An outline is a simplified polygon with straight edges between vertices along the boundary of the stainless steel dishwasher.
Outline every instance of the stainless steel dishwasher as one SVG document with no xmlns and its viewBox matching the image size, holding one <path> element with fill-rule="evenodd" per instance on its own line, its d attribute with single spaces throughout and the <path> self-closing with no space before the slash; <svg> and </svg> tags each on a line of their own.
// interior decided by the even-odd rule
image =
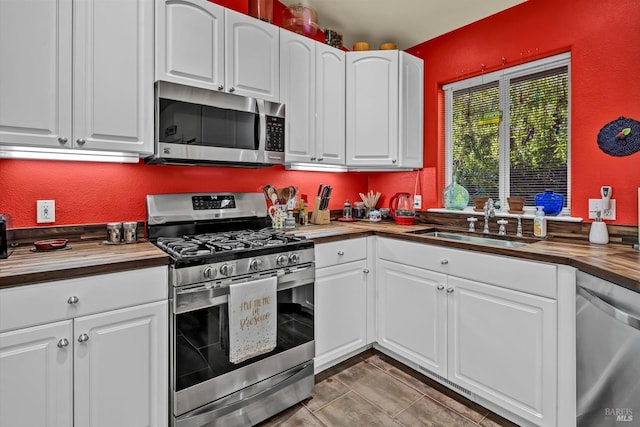
<svg viewBox="0 0 640 427">
<path fill-rule="evenodd" d="M 576 317 L 577 412 L 577 427 L 640 426 L 640 293 L 579 271 L 577 275 Z"/>
</svg>

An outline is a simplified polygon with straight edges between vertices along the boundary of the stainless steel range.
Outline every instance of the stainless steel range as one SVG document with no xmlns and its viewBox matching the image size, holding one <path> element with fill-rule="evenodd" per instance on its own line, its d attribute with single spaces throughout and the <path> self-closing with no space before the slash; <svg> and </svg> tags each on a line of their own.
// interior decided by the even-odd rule
<svg viewBox="0 0 640 427">
<path fill-rule="evenodd" d="M 168 253 L 172 259 L 169 272 L 171 306 L 170 325 L 170 376 L 171 426 L 186 427 L 253 425 L 310 396 L 314 386 L 313 367 L 314 345 L 314 293 L 315 267 L 313 242 L 272 230 L 263 193 L 183 193 L 147 196 L 147 234 L 150 241 Z"/>
</svg>

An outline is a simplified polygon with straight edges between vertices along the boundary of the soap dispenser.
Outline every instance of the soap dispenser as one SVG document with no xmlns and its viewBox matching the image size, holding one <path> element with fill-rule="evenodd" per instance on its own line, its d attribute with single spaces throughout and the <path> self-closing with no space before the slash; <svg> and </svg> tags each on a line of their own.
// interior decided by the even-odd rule
<svg viewBox="0 0 640 427">
<path fill-rule="evenodd" d="M 606 223 L 603 222 L 601 218 L 601 212 L 597 210 L 595 220 L 596 221 L 592 222 L 589 234 L 589 242 L 597 244 L 607 244 L 609 241 L 609 237 L 607 228 Z"/>
<path fill-rule="evenodd" d="M 544 212 L 544 206 L 536 206 L 536 210 L 533 222 L 533 226 L 534 236 L 539 237 L 546 237 L 547 233 L 546 228 L 546 220 Z"/>
</svg>

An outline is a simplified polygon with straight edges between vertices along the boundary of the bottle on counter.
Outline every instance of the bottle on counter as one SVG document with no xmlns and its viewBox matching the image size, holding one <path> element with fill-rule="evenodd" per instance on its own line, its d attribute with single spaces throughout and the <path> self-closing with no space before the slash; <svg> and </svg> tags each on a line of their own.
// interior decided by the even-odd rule
<svg viewBox="0 0 640 427">
<path fill-rule="evenodd" d="M 307 225 L 308 223 L 308 205 L 307 198 L 305 194 L 303 194 L 300 199 L 299 204 L 299 208 L 298 223 L 301 225 Z"/>
<path fill-rule="evenodd" d="M 536 210 L 533 222 L 533 228 L 534 236 L 539 237 L 546 237 L 547 233 L 546 224 L 546 220 L 544 212 L 544 206 L 536 206 Z"/>
<path fill-rule="evenodd" d="M 603 222 L 601 218 L 601 212 L 597 210 L 595 221 L 591 225 L 589 235 L 589 242 L 597 244 L 607 244 L 609 241 L 609 237 L 607 228 L 606 223 Z"/>
<path fill-rule="evenodd" d="M 352 208 L 351 204 L 349 200 L 346 200 L 343 206 L 343 218 L 346 219 L 352 219 Z"/>
</svg>

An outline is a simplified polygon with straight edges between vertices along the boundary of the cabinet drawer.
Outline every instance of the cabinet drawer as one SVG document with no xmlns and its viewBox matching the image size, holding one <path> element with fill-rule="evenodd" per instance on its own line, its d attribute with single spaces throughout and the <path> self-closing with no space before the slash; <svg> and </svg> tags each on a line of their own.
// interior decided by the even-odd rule
<svg viewBox="0 0 640 427">
<path fill-rule="evenodd" d="M 377 252 L 379 258 L 424 269 L 512 289 L 551 298 L 557 298 L 557 270 L 555 265 L 484 253 L 449 248 L 395 239 L 378 239 Z"/>
<path fill-rule="evenodd" d="M 315 247 L 316 268 L 320 268 L 350 262 L 367 258 L 367 249 L 366 238 L 357 238 L 340 241 L 318 244 Z"/>
<path fill-rule="evenodd" d="M 168 272 L 166 266 L 150 268 L 70 279 L 16 287 L 0 290 L 0 332 L 30 326 L 116 309 L 156 301 L 168 299 Z M 68 302 L 77 299 L 77 303 Z"/>
</svg>

